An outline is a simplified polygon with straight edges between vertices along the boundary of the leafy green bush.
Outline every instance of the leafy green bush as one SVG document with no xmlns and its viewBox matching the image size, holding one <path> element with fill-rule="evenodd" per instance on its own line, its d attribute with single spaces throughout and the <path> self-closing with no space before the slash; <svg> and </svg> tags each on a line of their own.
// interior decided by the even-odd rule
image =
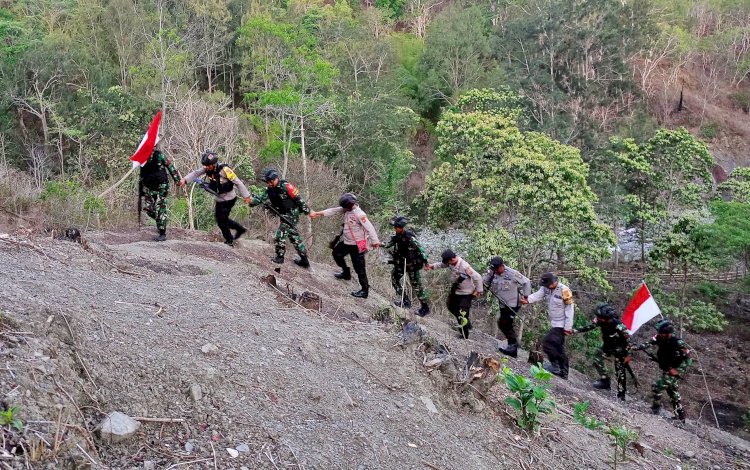
<svg viewBox="0 0 750 470">
<path fill-rule="evenodd" d="M 702 281 L 696 285 L 695 289 L 698 293 L 712 301 L 716 301 L 716 300 L 725 296 L 728 292 L 728 290 L 722 286 L 716 283 L 708 281 Z"/>
<path fill-rule="evenodd" d="M 720 130 L 720 126 L 718 122 L 711 122 L 701 127 L 700 131 L 703 138 L 711 140 L 715 139 L 718 135 Z"/>
<path fill-rule="evenodd" d="M 498 377 L 498 382 L 502 379 L 514 395 L 505 398 L 505 402 L 516 410 L 518 427 L 530 431 L 537 430 L 541 424 L 541 415 L 551 413 L 555 407 L 555 403 L 549 394 L 548 389 L 552 374 L 543 369 L 541 365 L 532 365 L 530 370 L 533 378 L 530 379 L 521 374 L 516 374 L 506 366 Z"/>
<path fill-rule="evenodd" d="M 697 332 L 707 331 L 716 332 L 721 332 L 729 324 L 723 313 L 718 310 L 715 305 L 697 300 L 693 300 L 680 312 L 684 315 L 687 326 L 690 330 Z"/>
</svg>

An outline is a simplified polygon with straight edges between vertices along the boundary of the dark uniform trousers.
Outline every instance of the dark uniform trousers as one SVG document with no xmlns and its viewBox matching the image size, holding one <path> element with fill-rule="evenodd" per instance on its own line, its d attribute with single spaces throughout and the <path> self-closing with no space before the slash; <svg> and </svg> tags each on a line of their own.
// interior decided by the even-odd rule
<svg viewBox="0 0 750 470">
<path fill-rule="evenodd" d="M 230 231 L 230 229 L 241 231 L 245 230 L 243 226 L 229 218 L 232 209 L 236 202 L 237 198 L 235 198 L 228 201 L 216 201 L 215 206 L 215 219 L 220 230 L 223 236 L 226 241 L 232 241 L 234 238 Z"/>
<path fill-rule="evenodd" d="M 507 340 L 507 344 L 510 345 L 517 344 L 517 337 L 514 328 L 514 319 L 520 309 L 520 305 L 514 308 L 502 306 L 499 315 L 497 323 L 499 329 L 505 336 Z"/>
<path fill-rule="evenodd" d="M 472 325 L 470 319 L 470 309 L 472 301 L 474 297 L 472 294 L 461 294 L 451 293 L 448 298 L 447 306 L 450 313 L 451 313 L 455 316 L 458 323 L 459 329 L 464 338 L 468 338 L 469 332 L 472 328 Z"/>
<path fill-rule="evenodd" d="M 560 327 L 552 327 L 543 340 L 543 350 L 552 364 L 558 366 L 563 376 L 568 376 L 569 366 L 568 358 L 565 352 L 565 339 L 564 328 Z"/>
<path fill-rule="evenodd" d="M 342 241 L 341 241 L 335 245 L 332 253 L 335 263 L 345 271 L 348 271 L 348 267 L 345 259 L 348 254 L 351 259 L 354 271 L 356 272 L 360 285 L 363 290 L 369 290 L 369 283 L 366 271 L 365 257 L 365 253 L 359 253 L 358 247 L 355 245 L 350 245 L 346 244 Z"/>
</svg>

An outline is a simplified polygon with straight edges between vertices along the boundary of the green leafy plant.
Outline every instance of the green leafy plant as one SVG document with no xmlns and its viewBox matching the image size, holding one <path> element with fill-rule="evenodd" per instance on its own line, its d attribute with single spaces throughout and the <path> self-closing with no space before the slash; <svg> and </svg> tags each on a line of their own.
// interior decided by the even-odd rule
<svg viewBox="0 0 750 470">
<path fill-rule="evenodd" d="M 663 453 L 667 456 L 671 456 L 673 455 L 673 451 L 672 448 L 668 447 L 664 449 Z"/>
<path fill-rule="evenodd" d="M 608 425 L 606 433 L 613 437 L 615 445 L 613 455 L 613 463 L 615 468 L 617 468 L 618 458 L 618 451 L 622 450 L 622 458 L 625 459 L 627 446 L 631 443 L 637 441 L 638 437 L 638 433 L 621 425 Z"/>
<path fill-rule="evenodd" d="M 0 412 L 0 426 L 11 426 L 15 427 L 19 432 L 23 427 L 23 422 L 17 417 L 18 407 L 11 407 L 7 409 Z"/>
<path fill-rule="evenodd" d="M 508 366 L 504 367 L 502 373 L 497 380 L 503 380 L 514 396 L 506 397 L 505 402 L 516 410 L 517 418 L 517 425 L 523 429 L 533 431 L 538 429 L 541 423 L 541 415 L 551 413 L 555 407 L 555 402 L 550 396 L 548 390 L 548 384 L 553 375 L 545 370 L 539 364 L 531 366 L 531 379 L 521 374 L 515 374 Z"/>
<path fill-rule="evenodd" d="M 613 438 L 614 442 L 613 464 L 615 469 L 617 468 L 619 450 L 622 454 L 622 459 L 626 459 L 626 450 L 629 444 L 638 440 L 639 434 L 636 432 L 618 424 L 613 424 L 598 420 L 595 416 L 588 415 L 589 402 L 579 402 L 574 404 L 574 420 L 586 428 L 592 430 L 604 430 L 605 433 Z M 670 454 L 672 449 L 669 449 Z"/>
<path fill-rule="evenodd" d="M 744 430 L 750 432 L 750 409 L 748 409 L 742 417 L 743 427 Z"/>
<path fill-rule="evenodd" d="M 598 430 L 605 426 L 605 422 L 599 420 L 594 416 L 587 414 L 590 403 L 586 401 L 584 402 L 578 402 L 574 404 L 574 420 L 586 428 L 592 430 Z"/>
</svg>

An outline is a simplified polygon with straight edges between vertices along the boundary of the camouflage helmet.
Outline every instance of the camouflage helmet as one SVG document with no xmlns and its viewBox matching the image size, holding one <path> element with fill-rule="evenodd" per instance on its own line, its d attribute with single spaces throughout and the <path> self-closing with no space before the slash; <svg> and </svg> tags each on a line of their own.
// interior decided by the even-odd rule
<svg viewBox="0 0 750 470">
<path fill-rule="evenodd" d="M 674 328 L 673 323 L 669 320 L 664 319 L 659 321 L 655 325 L 656 330 L 660 334 L 666 334 L 674 332 Z"/>
<path fill-rule="evenodd" d="M 280 177 L 277 170 L 273 168 L 268 168 L 263 171 L 263 173 L 262 178 L 264 182 L 267 182 L 272 181 Z"/>
<path fill-rule="evenodd" d="M 393 227 L 399 228 L 403 228 L 408 224 L 408 220 L 406 217 L 402 216 L 395 216 L 390 223 Z"/>
<path fill-rule="evenodd" d="M 596 305 L 596 316 L 603 319 L 613 319 L 617 316 L 615 310 L 609 303 L 603 302 Z"/>
</svg>

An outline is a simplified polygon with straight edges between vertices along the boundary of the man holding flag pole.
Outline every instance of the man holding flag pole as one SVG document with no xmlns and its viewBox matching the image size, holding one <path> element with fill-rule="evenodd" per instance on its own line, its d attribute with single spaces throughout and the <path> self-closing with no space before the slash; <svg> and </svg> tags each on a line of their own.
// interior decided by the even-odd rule
<svg viewBox="0 0 750 470">
<path fill-rule="evenodd" d="M 685 341 L 678 337 L 674 336 L 674 327 L 671 321 L 664 319 L 644 280 L 623 314 L 623 322 L 631 334 L 651 319 L 658 315 L 662 318 L 655 326 L 657 333 L 651 340 L 638 346 L 634 350 L 647 350 L 654 345 L 658 347 L 656 354 L 647 352 L 650 358 L 657 362 L 662 371 L 661 375 L 652 386 L 652 413 L 659 415 L 661 408 L 661 395 L 666 390 L 674 409 L 675 416 L 681 421 L 685 421 L 685 413 L 681 403 L 681 397 L 679 393 L 678 381 L 685 376 L 688 368 L 692 363 L 689 347 Z"/>
</svg>

